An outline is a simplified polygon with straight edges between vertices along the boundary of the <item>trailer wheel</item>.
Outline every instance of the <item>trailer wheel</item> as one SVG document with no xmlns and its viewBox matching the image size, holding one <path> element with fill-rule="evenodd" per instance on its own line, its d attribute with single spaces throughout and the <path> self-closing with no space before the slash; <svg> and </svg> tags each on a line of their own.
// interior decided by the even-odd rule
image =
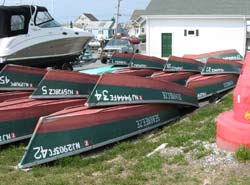
<svg viewBox="0 0 250 185">
<path fill-rule="evenodd" d="M 106 64 L 107 64 L 107 59 L 108 58 L 104 57 L 101 59 L 101 63 Z"/>
<path fill-rule="evenodd" d="M 62 66 L 62 70 L 74 71 L 73 70 L 73 68 L 71 64 L 69 63 L 64 63 Z"/>
</svg>

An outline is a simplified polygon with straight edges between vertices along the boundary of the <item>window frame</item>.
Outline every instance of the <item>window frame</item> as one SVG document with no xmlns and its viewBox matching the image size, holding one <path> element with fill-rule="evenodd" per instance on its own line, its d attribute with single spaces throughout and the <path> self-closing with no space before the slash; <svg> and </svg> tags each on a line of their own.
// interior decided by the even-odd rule
<svg viewBox="0 0 250 185">
<path fill-rule="evenodd" d="M 34 19 L 34 23 L 36 26 L 40 26 L 41 25 L 49 22 L 54 20 L 54 18 L 50 15 L 48 11 L 37 11 L 35 16 Z M 40 23 L 38 25 L 37 22 L 37 17 L 39 12 L 45 12 L 49 15 L 51 19 Z"/>
</svg>

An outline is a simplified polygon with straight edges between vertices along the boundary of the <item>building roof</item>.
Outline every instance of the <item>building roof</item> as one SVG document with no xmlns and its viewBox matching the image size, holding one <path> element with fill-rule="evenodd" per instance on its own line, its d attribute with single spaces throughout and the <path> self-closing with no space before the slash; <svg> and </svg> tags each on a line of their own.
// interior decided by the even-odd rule
<svg viewBox="0 0 250 185">
<path fill-rule="evenodd" d="M 236 15 L 249 16 L 250 14 L 250 0 L 151 0 L 151 1 L 148 6 L 145 13 L 147 15 L 230 15 Z"/>
<path fill-rule="evenodd" d="M 98 19 L 92 14 L 88 13 L 84 13 L 84 15 L 90 19 L 92 21 L 98 21 Z"/>
<path fill-rule="evenodd" d="M 145 13 L 145 10 L 137 9 L 136 11 L 135 9 L 131 16 L 130 20 L 133 21 L 135 20 Z"/>
</svg>

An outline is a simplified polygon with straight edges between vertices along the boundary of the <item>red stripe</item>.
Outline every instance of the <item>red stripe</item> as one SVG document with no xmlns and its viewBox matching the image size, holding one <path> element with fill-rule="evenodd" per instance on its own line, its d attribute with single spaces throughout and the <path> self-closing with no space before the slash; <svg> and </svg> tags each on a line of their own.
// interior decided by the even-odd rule
<svg viewBox="0 0 250 185">
<path fill-rule="evenodd" d="M 207 63 L 220 64 L 226 64 L 235 65 L 239 65 L 240 67 L 244 64 L 242 62 L 238 61 L 229 60 L 214 58 L 209 58 L 207 61 Z"/>
<path fill-rule="evenodd" d="M 2 72 L 5 71 L 19 72 L 22 73 L 34 74 L 38 74 L 45 75 L 47 72 L 47 70 L 39 68 L 28 67 L 26 66 L 10 65 L 6 65 L 2 70 Z"/>
<path fill-rule="evenodd" d="M 50 70 L 52 71 L 48 71 L 46 75 L 45 75 L 43 80 L 49 80 L 64 81 L 71 82 L 88 83 L 96 83 L 99 78 L 99 76 L 97 75 L 91 75 L 83 73 L 67 71 L 57 70 Z"/>
<path fill-rule="evenodd" d="M 133 60 L 135 60 L 135 59 L 148 61 L 160 63 L 164 65 L 166 64 L 166 60 L 161 59 L 156 57 L 148 56 L 139 54 L 135 54 Z"/>
<path fill-rule="evenodd" d="M 148 69 L 121 69 L 116 71 L 113 73 L 125 74 L 137 76 L 149 76 L 151 75 L 156 71 L 158 70 Z"/>
<path fill-rule="evenodd" d="M 171 60 L 173 61 L 189 63 L 198 64 L 196 65 L 204 66 L 204 63 L 188 58 L 179 57 L 173 56 L 172 56 L 170 57 L 169 57 L 168 61 L 172 61 Z"/>
<path fill-rule="evenodd" d="M 35 133 L 58 132 L 62 131 L 78 129 L 94 126 L 106 124 L 118 121 L 123 120 L 142 117 L 146 117 L 149 115 L 155 114 L 163 110 L 168 110 L 174 106 L 169 105 L 150 104 L 146 105 L 124 106 L 110 108 L 96 109 L 85 109 L 74 112 L 75 113 L 65 114 L 61 117 L 51 116 L 53 117 L 48 117 L 44 119 L 40 119 L 39 123 L 36 128 Z M 131 123 L 126 123 L 129 124 Z"/>
<path fill-rule="evenodd" d="M 86 100 L 84 99 L 61 100 L 37 100 L 25 98 L 20 98 L 22 99 L 0 103 L 0 112 L 1 116 L 0 118 L 0 122 L 11 121 L 22 119 L 37 117 L 49 115 L 50 114 L 63 109 L 70 106 L 80 105 L 84 104 Z"/>
<path fill-rule="evenodd" d="M 6 100 L 19 98 L 23 97 L 27 97 L 32 94 L 30 93 L 32 92 L 20 92 L 16 91 L 18 92 L 13 91 L 15 92 L 10 92 L 0 93 L 0 102 L 6 101 Z"/>
<path fill-rule="evenodd" d="M 188 95 L 189 96 L 196 96 L 195 92 L 192 90 L 182 86 L 175 83 L 169 82 L 164 82 L 152 79 L 134 76 L 127 75 L 123 74 L 103 74 L 97 83 L 99 84 L 106 85 L 117 86 L 134 87 L 138 88 L 142 87 L 147 88 L 151 88 L 162 90 L 171 90 L 179 93 Z"/>
<path fill-rule="evenodd" d="M 185 78 L 187 78 L 195 74 L 196 73 L 188 72 L 183 72 L 171 73 L 167 73 L 161 72 L 158 74 L 153 74 L 153 76 L 150 76 L 154 79 L 166 81 L 173 81 Z"/>
<path fill-rule="evenodd" d="M 187 81 L 187 87 L 189 88 L 193 88 L 201 86 L 205 86 L 209 85 L 216 84 L 223 82 L 223 81 L 232 79 L 237 76 L 236 75 L 230 74 L 227 74 L 223 75 L 218 75 L 206 76 L 198 75 L 192 78 Z"/>
<path fill-rule="evenodd" d="M 183 56 L 186 57 L 190 57 L 194 59 L 200 58 L 213 56 L 216 55 L 233 53 L 238 53 L 238 51 L 234 49 L 229 49 L 231 50 L 226 50 L 211 52 L 200 54 L 194 55 L 190 55 L 188 54 Z"/>
</svg>

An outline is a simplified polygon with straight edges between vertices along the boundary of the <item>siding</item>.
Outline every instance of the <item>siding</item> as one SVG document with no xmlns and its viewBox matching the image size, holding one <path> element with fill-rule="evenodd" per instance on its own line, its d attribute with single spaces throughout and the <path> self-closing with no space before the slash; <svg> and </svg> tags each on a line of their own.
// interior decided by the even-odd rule
<svg viewBox="0 0 250 185">
<path fill-rule="evenodd" d="M 197 54 L 214 51 L 229 49 L 236 49 L 244 56 L 245 52 L 246 38 L 246 24 L 245 20 L 241 19 L 160 19 L 154 18 L 156 19 L 147 19 L 147 54 L 153 56 L 161 57 L 161 33 L 172 33 L 173 38 L 172 43 L 172 49 L 173 55 L 179 56 L 183 56 L 185 54 Z M 199 30 L 199 36 L 184 36 L 184 29 L 191 30 Z"/>
</svg>

